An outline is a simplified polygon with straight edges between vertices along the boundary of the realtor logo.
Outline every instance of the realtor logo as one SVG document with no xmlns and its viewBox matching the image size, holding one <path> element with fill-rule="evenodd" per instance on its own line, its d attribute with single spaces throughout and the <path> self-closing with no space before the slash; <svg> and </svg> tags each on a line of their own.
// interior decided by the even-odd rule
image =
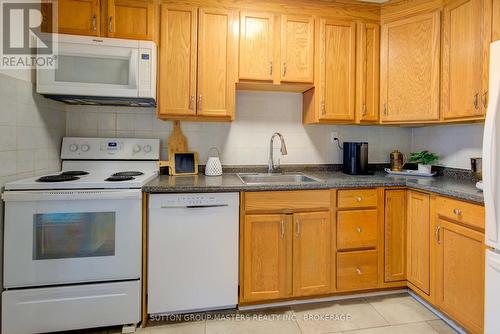
<svg viewBox="0 0 500 334">
<path fill-rule="evenodd" d="M 15 69 L 56 68 L 56 63 L 57 35 L 41 31 L 43 26 L 54 28 L 56 22 L 46 22 L 56 17 L 55 2 L 43 2 L 35 0 L 0 0 L 1 13 L 2 23 L 0 28 L 1 32 L 0 54 L 1 56 L 0 69 Z"/>
</svg>

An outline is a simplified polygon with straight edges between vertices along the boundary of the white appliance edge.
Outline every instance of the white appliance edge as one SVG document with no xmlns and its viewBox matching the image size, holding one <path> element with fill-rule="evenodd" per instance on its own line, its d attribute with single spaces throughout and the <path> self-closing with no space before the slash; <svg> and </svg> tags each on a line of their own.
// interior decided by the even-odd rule
<svg viewBox="0 0 500 334">
<path fill-rule="evenodd" d="M 498 161 L 500 158 L 500 120 L 499 112 L 500 106 L 500 40 L 491 44 L 490 51 L 489 100 L 488 108 L 483 139 L 483 180 L 486 221 L 486 229 L 485 243 L 494 250 L 486 250 L 485 267 L 485 333 L 488 334 L 500 333 L 500 318 L 497 316 L 500 309 L 500 242 L 499 238 L 500 200 L 499 194 L 500 184 L 499 165 Z"/>
</svg>

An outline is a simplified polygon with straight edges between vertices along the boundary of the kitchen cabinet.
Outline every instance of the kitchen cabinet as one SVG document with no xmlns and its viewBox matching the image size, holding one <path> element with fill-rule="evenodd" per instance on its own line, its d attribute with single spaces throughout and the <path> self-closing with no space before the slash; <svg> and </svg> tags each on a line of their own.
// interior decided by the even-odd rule
<svg viewBox="0 0 500 334">
<path fill-rule="evenodd" d="M 489 48 L 491 37 L 491 28 L 487 28 L 486 19 L 492 13 L 485 9 L 491 7 L 485 5 L 489 0 L 454 0 L 445 5 L 443 13 L 443 43 L 442 72 L 442 111 L 444 120 L 483 117 L 486 111 L 487 103 L 488 76 Z"/>
<path fill-rule="evenodd" d="M 60 0 L 57 2 L 58 10 L 57 17 L 58 23 L 57 32 L 63 34 L 83 35 L 92 36 L 100 36 L 101 31 L 100 26 L 100 0 Z M 50 20 L 52 16 L 48 15 L 46 19 Z"/>
<path fill-rule="evenodd" d="M 430 205 L 430 195 L 414 191 L 409 191 L 407 199 L 407 281 L 427 295 L 430 294 Z"/>
<path fill-rule="evenodd" d="M 157 21 L 156 16 L 156 12 L 157 4 L 152 0 L 57 0 L 57 6 L 58 33 L 65 34 L 107 37 L 127 39 L 154 40 Z M 52 16 L 49 12 L 49 7 L 44 7 L 42 30 L 52 32 L 51 22 Z"/>
<path fill-rule="evenodd" d="M 385 123 L 408 123 L 435 121 L 439 121 L 440 45 L 440 10 L 429 13 L 420 14 L 382 24 L 381 40 L 380 99 L 381 121 Z"/>
<path fill-rule="evenodd" d="M 436 266 L 436 303 L 439 308 L 454 320 L 463 325 L 474 333 L 483 333 L 484 306 L 484 258 L 485 254 L 484 239 L 484 234 L 462 226 L 441 218 L 437 218 L 435 245 L 437 249 Z"/>
<path fill-rule="evenodd" d="M 359 23 L 357 26 L 357 50 L 356 81 L 356 117 L 359 122 L 377 122 L 379 119 L 379 73 L 380 51 L 380 25 L 371 23 Z"/>
<path fill-rule="evenodd" d="M 236 40 L 234 30 L 235 14 L 232 10 L 167 5 L 161 4 L 161 31 L 159 55 L 159 80 L 158 113 L 159 118 L 178 119 L 204 119 L 231 120 L 234 114 L 235 92 L 235 62 L 237 58 Z"/>
<path fill-rule="evenodd" d="M 107 37 L 144 40 L 154 40 L 155 18 L 156 13 L 155 8 L 156 4 L 152 1 L 146 0 L 107 0 L 107 24 L 105 25 L 106 29 L 105 29 Z"/>
<path fill-rule="evenodd" d="M 291 268 L 292 244 L 292 221 L 291 216 L 279 214 L 268 214 L 264 215 L 245 215 L 243 235 L 243 271 L 244 275 L 243 280 L 243 294 L 246 301 L 266 300 L 286 297 L 292 295 L 291 278 L 290 272 Z"/>
<path fill-rule="evenodd" d="M 378 281 L 378 254 L 377 250 L 368 250 L 366 251 L 356 251 L 337 254 L 337 286 L 338 290 L 356 290 L 373 288 L 377 287 Z"/>
<path fill-rule="evenodd" d="M 385 266 L 384 275 L 385 282 L 389 282 L 406 280 L 406 259 L 407 255 L 406 244 L 406 231 L 407 209 L 406 200 L 407 194 L 406 190 L 385 190 L 385 205 L 384 238 L 385 242 L 384 259 Z"/>
<path fill-rule="evenodd" d="M 492 5 L 492 41 L 496 41 L 500 40 L 500 0 L 493 0 Z"/>
<path fill-rule="evenodd" d="M 281 15 L 265 12 L 253 12 L 241 11 L 240 16 L 240 31 L 239 46 L 240 50 L 239 67 L 239 81 L 260 81 L 278 84 L 282 82 L 295 83 L 313 83 L 314 69 L 314 20 L 311 16 L 293 15 Z"/>
<path fill-rule="evenodd" d="M 331 221 L 331 195 L 329 190 L 266 192 L 250 192 L 243 195 L 241 239 L 240 284 L 240 302 L 244 303 L 325 294 L 332 290 L 332 272 L 335 261 L 332 261 L 332 235 L 333 231 Z"/>
<path fill-rule="evenodd" d="M 311 16 L 288 15 L 281 16 L 281 55 L 282 65 L 280 78 L 282 82 L 313 83 L 314 73 L 314 20 Z"/>
<path fill-rule="evenodd" d="M 297 213 L 293 215 L 294 230 L 293 253 L 293 290 L 294 296 L 303 296 L 323 294 L 329 292 L 330 288 L 331 252 L 331 247 L 330 214 L 328 210 L 324 212 L 313 212 Z"/>
<path fill-rule="evenodd" d="M 356 26 L 354 22 L 325 19 L 320 19 L 319 50 L 319 75 L 320 109 L 319 120 L 354 121 L 355 115 L 355 56 Z"/>
</svg>

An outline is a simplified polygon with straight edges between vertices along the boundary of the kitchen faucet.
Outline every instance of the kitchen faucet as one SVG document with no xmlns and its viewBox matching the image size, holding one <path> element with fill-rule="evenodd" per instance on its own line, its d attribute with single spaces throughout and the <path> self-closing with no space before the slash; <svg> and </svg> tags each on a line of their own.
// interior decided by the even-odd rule
<svg viewBox="0 0 500 334">
<path fill-rule="evenodd" d="M 279 132 L 275 132 L 272 136 L 270 140 L 269 162 L 268 167 L 268 172 L 271 173 L 278 172 L 279 170 L 279 163 L 277 168 L 276 166 L 275 168 L 273 157 L 273 142 L 275 137 L 278 136 L 280 140 L 281 146 L 280 150 L 282 155 L 287 155 L 287 151 L 285 142 L 283 136 Z"/>
</svg>

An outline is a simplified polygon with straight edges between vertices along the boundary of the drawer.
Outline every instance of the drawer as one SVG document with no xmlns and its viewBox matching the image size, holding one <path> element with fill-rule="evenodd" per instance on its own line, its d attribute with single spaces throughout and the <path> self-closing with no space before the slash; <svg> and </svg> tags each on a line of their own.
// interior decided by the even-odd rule
<svg viewBox="0 0 500 334">
<path fill-rule="evenodd" d="M 377 193 L 377 189 L 358 189 L 354 190 L 338 190 L 338 208 L 347 208 L 370 207 L 376 207 L 378 203 Z"/>
<path fill-rule="evenodd" d="M 437 197 L 436 202 L 436 210 L 438 215 L 445 218 L 476 228 L 484 230 L 485 226 L 485 211 L 483 206 L 473 204 L 465 202 L 444 197 Z"/>
<path fill-rule="evenodd" d="M 246 212 L 264 212 L 275 211 L 279 212 L 301 210 L 322 210 L 326 211 L 330 210 L 331 202 L 330 190 L 305 190 L 301 191 L 281 191 L 259 192 L 246 192 L 244 196 L 244 207 Z"/>
<path fill-rule="evenodd" d="M 337 250 L 344 250 L 366 248 L 375 248 L 377 243 L 377 217 L 378 213 L 377 210 L 356 210 L 352 211 L 339 211 L 337 214 Z"/>
<path fill-rule="evenodd" d="M 366 251 L 356 251 L 341 253 L 337 253 L 337 290 L 351 290 L 373 288 L 377 286 L 378 282 L 378 252 L 375 250 L 370 250 Z"/>
</svg>

